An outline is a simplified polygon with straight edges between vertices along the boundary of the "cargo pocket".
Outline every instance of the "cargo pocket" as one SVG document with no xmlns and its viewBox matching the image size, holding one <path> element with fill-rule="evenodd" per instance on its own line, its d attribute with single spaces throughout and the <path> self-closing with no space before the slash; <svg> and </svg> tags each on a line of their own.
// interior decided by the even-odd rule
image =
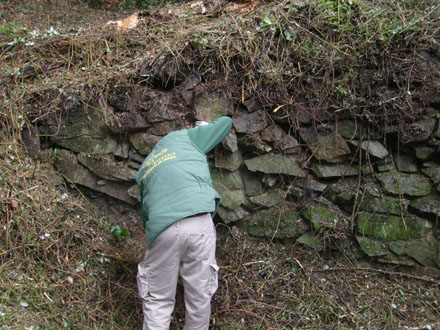
<svg viewBox="0 0 440 330">
<path fill-rule="evenodd" d="M 149 269 L 139 267 L 138 270 L 137 278 L 138 292 L 139 296 L 144 300 L 150 297 L 150 273 Z"/>
<path fill-rule="evenodd" d="M 210 296 L 213 296 L 216 291 L 218 287 L 218 273 L 219 267 L 216 265 L 218 264 L 211 264 L 210 267 L 210 276 L 208 286 L 208 292 Z"/>
</svg>

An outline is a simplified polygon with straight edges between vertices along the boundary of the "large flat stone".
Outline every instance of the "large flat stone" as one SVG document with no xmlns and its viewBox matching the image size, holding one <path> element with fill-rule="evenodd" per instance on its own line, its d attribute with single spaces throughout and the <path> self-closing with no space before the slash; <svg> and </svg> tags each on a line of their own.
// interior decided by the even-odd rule
<svg viewBox="0 0 440 330">
<path fill-rule="evenodd" d="M 385 242 L 381 240 L 377 240 L 362 236 L 358 235 L 356 235 L 356 239 L 358 242 L 360 246 L 362 251 L 367 255 L 371 257 L 382 256 L 390 254 L 389 250 L 388 250 L 386 242 Z"/>
<path fill-rule="evenodd" d="M 279 150 L 282 152 L 287 152 L 299 146 L 298 142 L 293 136 L 289 135 L 282 130 L 278 125 L 273 125 L 268 127 L 261 132 L 262 139 L 271 143 Z"/>
<path fill-rule="evenodd" d="M 75 155 L 65 150 L 61 150 L 56 154 L 56 158 L 54 164 L 58 171 L 70 182 L 84 186 L 96 191 L 106 194 L 112 197 L 133 205 L 137 203 L 136 199 L 130 196 L 128 191 L 132 186 L 134 182 L 118 182 L 107 180 L 103 180 L 93 174 L 85 167 L 78 163 Z"/>
<path fill-rule="evenodd" d="M 249 216 L 249 212 L 242 207 L 237 208 L 233 210 L 231 210 L 227 208 L 220 205 L 217 210 L 218 214 L 221 218 L 226 224 L 237 221 L 246 217 Z"/>
<path fill-rule="evenodd" d="M 49 139 L 54 143 L 75 152 L 98 153 L 111 153 L 120 152 L 119 141 L 117 137 L 112 135 L 107 125 L 111 119 L 107 118 L 108 113 L 104 110 L 91 108 L 85 109 L 70 109 L 61 115 L 61 123 L 53 122 L 48 126 L 44 126 L 40 128 L 42 134 L 49 135 Z"/>
<path fill-rule="evenodd" d="M 258 134 L 251 134 L 253 135 L 246 134 L 248 135 L 241 136 L 239 137 L 238 142 L 238 143 L 242 149 L 245 153 L 251 154 L 253 153 L 258 155 L 266 153 L 271 151 L 272 147 L 268 144 L 264 142 Z"/>
<path fill-rule="evenodd" d="M 285 200 L 285 192 L 279 189 L 275 189 L 267 192 L 260 195 L 249 197 L 250 201 L 258 207 L 256 208 L 266 207 L 268 208 L 273 207 L 279 204 L 284 200 Z"/>
<path fill-rule="evenodd" d="M 149 132 L 138 132 L 129 135 L 129 141 L 139 154 L 146 156 L 151 152 L 155 145 L 159 142 L 162 137 L 160 136 L 155 135 Z"/>
<path fill-rule="evenodd" d="M 131 169 L 122 162 L 116 162 L 112 156 L 104 154 L 93 154 L 79 153 L 77 156 L 78 161 L 87 168 L 95 174 L 102 178 L 107 180 L 120 181 L 133 181 L 135 176 L 136 172 L 135 170 Z"/>
<path fill-rule="evenodd" d="M 381 184 L 382 189 L 385 193 L 397 195 L 401 194 L 405 194 L 409 196 L 418 197 L 429 195 L 432 189 L 431 184 L 428 178 L 422 175 L 418 174 L 411 174 L 395 172 L 389 172 L 376 174 L 376 178 L 378 179 Z"/>
<path fill-rule="evenodd" d="M 352 166 L 346 165 L 331 165 L 314 163 L 311 167 L 312 171 L 320 178 L 336 178 L 341 177 L 354 176 L 358 175 L 358 169 Z"/>
<path fill-rule="evenodd" d="M 419 169 L 415 158 L 410 155 L 400 154 L 402 155 L 394 155 L 394 159 L 396 164 L 397 169 L 401 172 L 412 173 L 417 173 Z"/>
<path fill-rule="evenodd" d="M 279 154 L 270 153 L 262 156 L 256 157 L 251 159 L 245 160 L 245 164 L 250 171 L 257 172 L 255 171 L 271 174 L 284 174 L 301 177 L 305 177 L 306 173 L 299 165 L 296 159 L 292 156 L 288 156 Z"/>
<path fill-rule="evenodd" d="M 254 213 L 245 219 L 243 223 L 247 231 L 251 236 L 260 237 L 265 237 L 269 239 L 276 238 L 280 239 L 289 238 L 294 238 L 298 237 L 307 231 L 308 231 L 309 227 L 296 212 L 294 204 L 288 203 L 284 203 L 283 206 L 273 208 L 259 211 Z"/>
<path fill-rule="evenodd" d="M 322 204 L 318 204 L 308 208 L 301 210 L 300 215 L 305 219 L 312 225 L 315 230 L 322 228 L 331 228 L 340 227 L 340 223 L 344 221 L 344 215 L 338 208 L 334 207 L 330 207 L 326 205 Z"/>
<path fill-rule="evenodd" d="M 414 146 L 415 156 L 419 159 L 425 161 L 430 159 L 435 153 L 436 152 L 436 148 L 427 146 L 416 146 L 415 148 Z"/>
<path fill-rule="evenodd" d="M 237 171 L 232 172 L 226 171 L 222 171 L 211 167 L 211 175 L 213 182 L 214 187 L 221 197 L 221 205 L 225 208 L 232 212 L 227 213 L 225 209 L 223 213 L 225 217 L 224 220 L 235 221 L 239 219 L 239 214 L 244 214 L 241 209 L 241 205 L 245 203 L 246 199 L 243 182 L 240 173 Z"/>
<path fill-rule="evenodd" d="M 414 123 L 408 123 L 405 128 L 401 130 L 401 136 L 400 138 L 402 143 L 406 143 L 419 142 L 427 141 L 434 131 L 435 126 L 437 120 L 431 119 L 426 120 Z"/>
<path fill-rule="evenodd" d="M 259 110 L 254 112 L 250 113 L 246 111 L 241 111 L 233 116 L 233 125 L 237 133 L 242 133 L 253 134 L 258 132 L 263 129 L 267 126 L 267 116 L 265 110 Z"/>
<path fill-rule="evenodd" d="M 432 180 L 434 184 L 440 183 L 440 165 L 436 163 L 432 162 L 425 162 L 422 167 L 421 171 L 426 175 Z"/>
<path fill-rule="evenodd" d="M 213 94 L 207 94 L 205 95 L 199 95 L 195 97 L 193 104 L 194 104 L 195 116 L 197 120 L 209 122 L 213 121 L 220 116 L 227 115 L 231 106 L 230 99 L 226 98 Z"/>
<path fill-rule="evenodd" d="M 352 140 L 351 143 L 356 146 L 360 147 L 363 151 L 368 152 L 368 154 L 379 159 L 384 159 L 388 156 L 389 152 L 388 151 L 380 142 L 376 141 L 364 141 Z"/>
<path fill-rule="evenodd" d="M 260 195 L 264 192 L 263 185 L 261 181 L 261 178 L 256 174 L 249 171 L 243 171 L 242 176 L 246 194 L 248 196 L 253 196 Z"/>
<path fill-rule="evenodd" d="M 104 133 L 91 130 L 87 126 L 77 125 L 73 125 L 68 129 L 61 129 L 57 135 L 53 135 L 50 139 L 55 143 L 65 148 L 76 152 L 99 153 L 113 153 L 118 147 L 118 141 L 113 137 Z"/>
<path fill-rule="evenodd" d="M 218 147 L 216 148 L 215 149 L 215 167 L 229 170 L 230 171 L 234 171 L 238 169 L 241 165 L 243 161 L 242 156 L 240 151 L 238 149 L 237 151 L 232 153 L 228 151 Z"/>
<path fill-rule="evenodd" d="M 438 242 L 432 235 L 428 235 L 428 237 L 421 239 L 414 239 L 406 241 L 395 241 L 389 243 L 389 247 L 391 251 L 400 256 L 402 255 L 406 255 L 412 258 L 422 265 L 429 267 L 435 267 L 440 268 L 440 248 Z"/>
<path fill-rule="evenodd" d="M 121 133 L 126 133 L 148 128 L 152 125 L 146 121 L 139 113 L 129 112 L 123 112 L 121 113 L 112 113 L 106 122 L 107 126 L 111 132 L 120 134 Z"/>
<path fill-rule="evenodd" d="M 413 208 L 421 212 L 426 213 L 434 214 L 436 217 L 440 216 L 440 196 L 436 195 L 429 195 L 422 197 L 418 198 L 411 200 L 411 201 L 409 205 Z"/>
<path fill-rule="evenodd" d="M 359 210 L 374 213 L 388 214 L 399 215 L 404 215 L 408 214 L 408 210 L 409 200 L 402 198 L 396 198 L 389 196 L 384 195 L 379 197 L 373 196 L 369 194 L 366 194 L 359 198 L 360 203 L 359 206 Z"/>
<path fill-rule="evenodd" d="M 406 240 L 423 237 L 428 231 L 432 229 L 432 224 L 427 220 L 407 216 L 403 217 L 390 215 L 384 215 L 366 212 L 360 212 L 357 217 L 357 233 L 360 235 L 376 239 L 382 239 L 391 241 L 402 240 Z"/>
<path fill-rule="evenodd" d="M 301 137 L 305 142 L 310 151 L 313 155 L 316 160 L 322 160 L 330 163 L 334 163 L 342 161 L 346 156 L 350 155 L 351 151 L 344 138 L 339 135 L 331 134 L 333 135 L 321 135 L 317 134 L 313 129 L 301 129 L 300 132 Z"/>
<path fill-rule="evenodd" d="M 435 267 L 440 268 L 440 246 L 438 240 L 432 238 L 430 239 L 416 240 L 410 241 L 406 247 L 405 252 L 407 255 L 411 257 L 424 266 L 431 267 Z"/>
</svg>

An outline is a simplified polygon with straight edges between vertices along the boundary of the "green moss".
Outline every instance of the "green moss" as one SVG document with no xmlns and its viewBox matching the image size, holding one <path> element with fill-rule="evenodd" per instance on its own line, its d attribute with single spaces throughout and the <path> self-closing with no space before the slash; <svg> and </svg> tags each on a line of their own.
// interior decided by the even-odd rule
<svg viewBox="0 0 440 330">
<path fill-rule="evenodd" d="M 383 215 L 365 212 L 359 212 L 357 219 L 357 232 L 358 234 L 372 238 L 380 239 L 384 239 L 392 241 L 401 240 L 407 240 L 415 238 L 420 238 L 424 236 L 432 226 L 430 222 L 426 220 L 410 218 L 411 217 L 400 217 L 389 215 Z"/>
<path fill-rule="evenodd" d="M 413 258 L 421 264 L 425 266 L 432 267 L 436 266 L 440 268 L 440 264 L 438 263 L 439 255 L 439 244 L 437 240 L 431 239 L 427 239 L 423 240 L 416 240 L 409 242 L 407 246 L 405 251 L 407 255 Z"/>
<path fill-rule="evenodd" d="M 312 208 L 305 209 L 300 212 L 301 216 L 307 220 L 312 224 L 315 229 L 317 229 L 323 225 L 330 226 L 337 221 L 337 216 L 331 212 L 329 208 L 323 205 L 319 205 Z"/>
<path fill-rule="evenodd" d="M 308 230 L 308 226 L 295 211 L 293 203 L 285 203 L 284 206 L 276 207 L 258 212 L 255 213 L 245 221 L 244 225 L 249 234 L 253 236 L 271 238 L 273 237 L 278 238 L 296 238 Z"/>
<path fill-rule="evenodd" d="M 311 232 L 307 232 L 305 233 L 297 239 L 297 243 L 298 242 L 316 250 L 318 250 L 323 247 L 323 242 L 319 239 L 318 238 L 313 236 Z"/>
<path fill-rule="evenodd" d="M 363 252 L 369 256 L 381 256 L 389 254 L 387 247 L 385 242 L 377 240 L 374 240 L 366 237 L 360 236 L 356 236 L 356 238 Z"/>
<path fill-rule="evenodd" d="M 385 213 L 389 214 L 398 215 L 402 214 L 404 215 L 408 214 L 407 208 L 409 203 L 408 199 L 402 199 L 385 196 L 377 197 L 369 195 L 366 195 L 361 199 L 360 210 L 375 213 Z"/>
</svg>

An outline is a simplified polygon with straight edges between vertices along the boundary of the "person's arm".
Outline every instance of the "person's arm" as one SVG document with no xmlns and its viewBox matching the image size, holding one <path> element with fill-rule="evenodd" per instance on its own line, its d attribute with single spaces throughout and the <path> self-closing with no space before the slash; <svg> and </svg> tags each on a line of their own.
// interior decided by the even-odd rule
<svg viewBox="0 0 440 330">
<path fill-rule="evenodd" d="M 206 154 L 211 150 L 218 144 L 230 133 L 232 125 L 232 119 L 226 116 L 222 116 L 217 119 L 210 124 L 189 129 L 188 132 L 189 137 L 192 143 L 203 152 Z"/>
</svg>

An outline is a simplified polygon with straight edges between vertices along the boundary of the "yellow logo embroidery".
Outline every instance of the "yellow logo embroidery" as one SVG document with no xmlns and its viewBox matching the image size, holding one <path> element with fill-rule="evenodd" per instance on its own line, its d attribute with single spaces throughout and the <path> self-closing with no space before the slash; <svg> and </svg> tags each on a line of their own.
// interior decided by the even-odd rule
<svg viewBox="0 0 440 330">
<path fill-rule="evenodd" d="M 142 166 L 142 168 L 148 167 L 144 175 L 143 176 L 141 181 L 145 184 L 145 178 L 159 165 L 169 160 L 174 159 L 176 158 L 176 154 L 177 153 L 173 152 L 168 153 L 168 149 L 167 148 L 163 148 L 163 149 L 156 153 L 151 156 Z"/>
</svg>

